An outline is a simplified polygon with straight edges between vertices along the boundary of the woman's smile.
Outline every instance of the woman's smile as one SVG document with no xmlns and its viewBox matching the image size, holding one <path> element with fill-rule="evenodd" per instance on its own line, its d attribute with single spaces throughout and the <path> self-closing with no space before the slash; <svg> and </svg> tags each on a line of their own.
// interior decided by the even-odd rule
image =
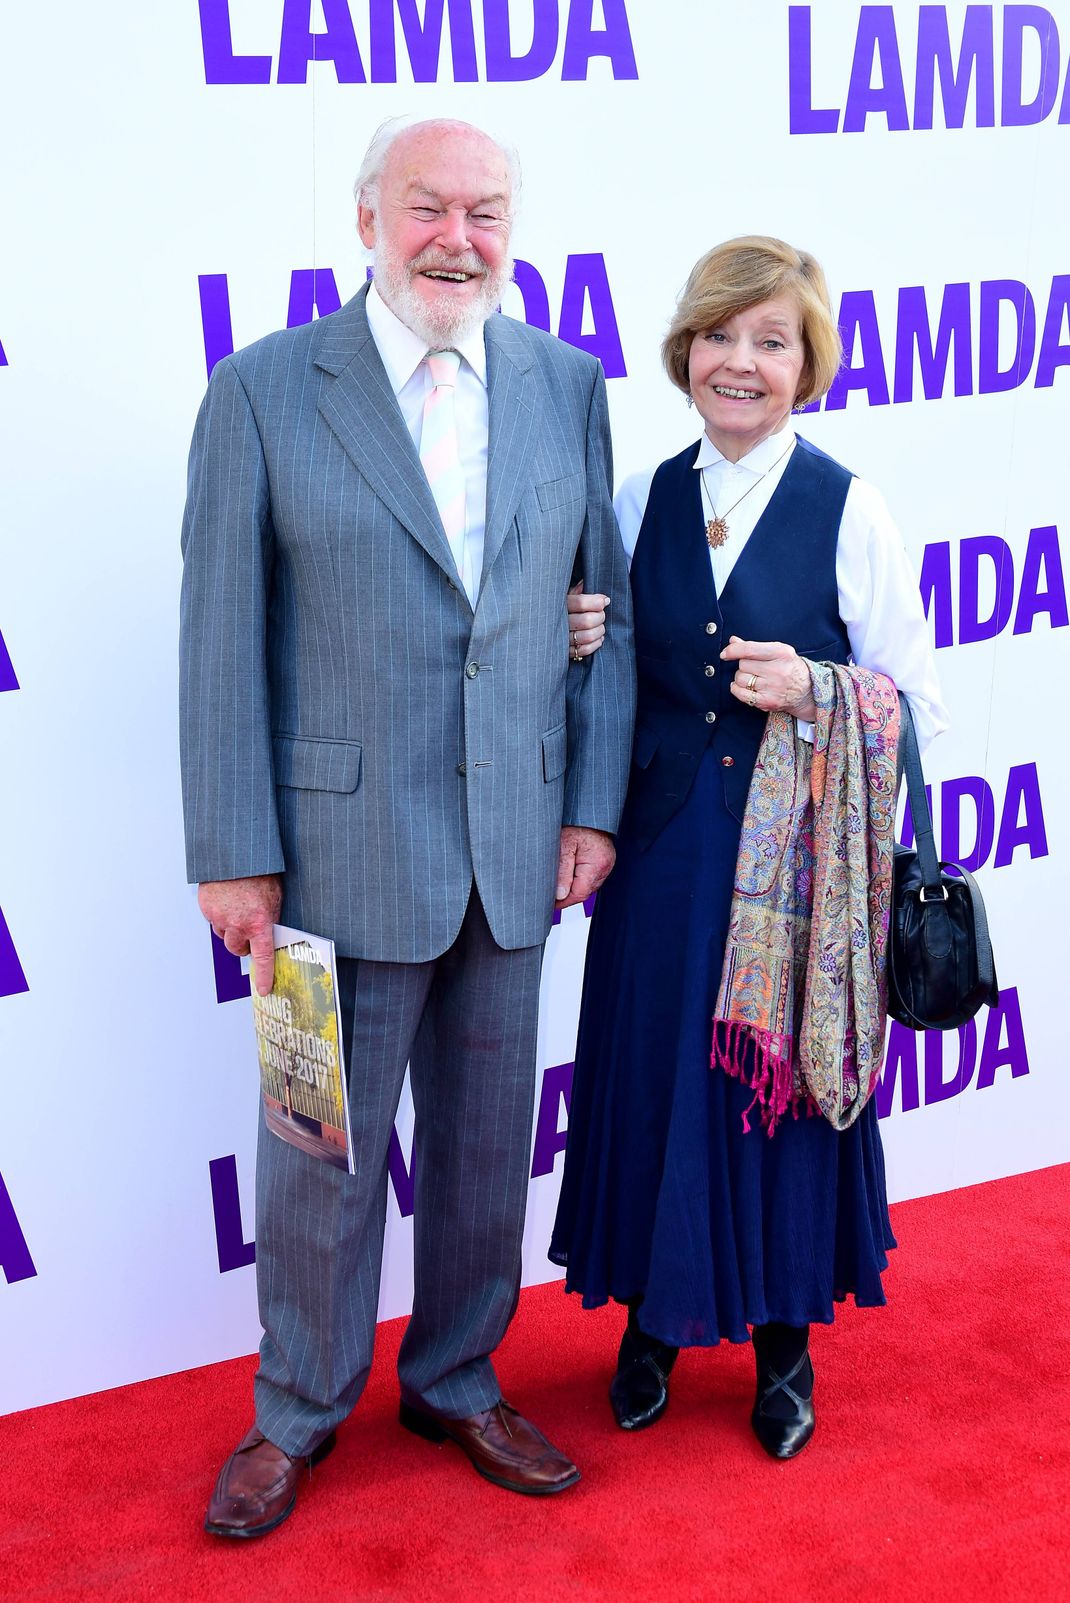
<svg viewBox="0 0 1070 1603">
<path fill-rule="evenodd" d="M 754 448 L 762 439 L 780 429 L 789 416 L 798 396 L 805 358 L 799 307 L 791 296 L 780 296 L 763 301 L 694 336 L 689 357 L 690 390 L 710 438 L 726 458 L 735 461 Z"/>
</svg>

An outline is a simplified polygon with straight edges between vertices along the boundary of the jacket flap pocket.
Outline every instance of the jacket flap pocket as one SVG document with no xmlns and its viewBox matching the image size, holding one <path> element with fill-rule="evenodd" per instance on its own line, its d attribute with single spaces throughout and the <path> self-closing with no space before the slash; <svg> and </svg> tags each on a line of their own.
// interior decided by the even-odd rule
<svg viewBox="0 0 1070 1603">
<path fill-rule="evenodd" d="M 566 725 L 563 723 L 542 736 L 542 752 L 544 775 L 544 780 L 548 783 L 561 776 L 565 772 L 567 753 L 567 738 Z"/>
<path fill-rule="evenodd" d="M 536 484 L 535 488 L 540 505 L 544 511 L 550 511 L 571 501 L 582 498 L 585 493 L 585 475 L 581 473 L 574 473 L 556 480 L 540 482 Z"/>
<path fill-rule="evenodd" d="M 302 737 L 285 734 L 276 734 L 272 737 L 276 784 L 294 788 L 352 793 L 359 785 L 362 759 L 362 746 L 355 742 Z"/>
<path fill-rule="evenodd" d="M 640 769 L 647 769 L 660 743 L 660 737 L 649 729 L 637 724 L 635 731 L 633 754 L 633 761 Z"/>
</svg>

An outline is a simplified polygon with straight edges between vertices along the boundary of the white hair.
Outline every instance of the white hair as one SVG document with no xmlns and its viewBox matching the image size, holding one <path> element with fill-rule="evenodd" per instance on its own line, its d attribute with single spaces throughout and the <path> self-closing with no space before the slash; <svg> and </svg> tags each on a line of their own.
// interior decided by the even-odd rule
<svg viewBox="0 0 1070 1603">
<path fill-rule="evenodd" d="M 379 197 L 379 184 L 390 150 L 401 135 L 415 128 L 463 129 L 482 134 L 498 148 L 505 160 L 511 184 L 510 216 L 514 217 L 518 207 L 521 185 L 521 173 L 518 155 L 514 147 L 482 129 L 460 120 L 445 118 L 422 119 L 411 116 L 398 116 L 386 120 L 376 129 L 366 151 L 354 184 L 354 197 L 358 206 L 363 204 L 376 208 Z"/>
</svg>

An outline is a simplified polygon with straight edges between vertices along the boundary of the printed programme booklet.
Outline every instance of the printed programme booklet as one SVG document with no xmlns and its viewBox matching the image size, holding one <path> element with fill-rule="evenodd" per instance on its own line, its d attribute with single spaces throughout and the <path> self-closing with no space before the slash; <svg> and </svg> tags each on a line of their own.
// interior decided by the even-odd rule
<svg viewBox="0 0 1070 1603">
<path fill-rule="evenodd" d="M 339 1012 L 334 943 L 325 938 L 278 925 L 274 926 L 275 964 L 273 990 L 263 997 L 251 986 L 266 1124 L 271 1131 L 299 1149 L 354 1174 L 355 1170 Z"/>
</svg>

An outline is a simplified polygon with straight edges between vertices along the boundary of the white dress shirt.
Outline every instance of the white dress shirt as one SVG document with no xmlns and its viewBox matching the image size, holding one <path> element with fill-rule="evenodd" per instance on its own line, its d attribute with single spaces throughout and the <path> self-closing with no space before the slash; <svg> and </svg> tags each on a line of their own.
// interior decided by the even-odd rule
<svg viewBox="0 0 1070 1603">
<path fill-rule="evenodd" d="M 485 527 L 489 422 L 486 355 L 482 325 L 453 347 L 461 356 L 454 401 L 461 462 L 466 488 L 466 516 L 463 572 L 476 576 L 473 587 L 465 586 L 469 601 L 475 607 L 482 568 Z M 424 402 L 432 386 L 429 370 L 424 361 L 428 347 L 384 302 L 372 281 L 365 303 L 371 333 L 416 449 L 420 452 Z"/>
<path fill-rule="evenodd" d="M 888 675 L 909 700 L 921 750 L 949 725 L 918 587 L 898 531 L 879 491 L 864 481 L 852 477 L 839 530 L 836 559 L 839 614 L 845 626 L 854 662 Z M 735 463 L 728 461 L 704 433 L 694 467 L 702 475 L 706 492 L 702 497 L 703 523 L 711 516 L 710 505 L 727 521 L 731 533 L 723 546 L 709 551 L 716 590 L 719 595 L 789 463 L 795 447 L 795 431 L 789 423 Z M 615 505 L 629 564 L 634 552 L 655 468 L 627 477 L 616 496 Z M 799 734 L 812 739 L 812 726 L 799 721 Z"/>
</svg>

